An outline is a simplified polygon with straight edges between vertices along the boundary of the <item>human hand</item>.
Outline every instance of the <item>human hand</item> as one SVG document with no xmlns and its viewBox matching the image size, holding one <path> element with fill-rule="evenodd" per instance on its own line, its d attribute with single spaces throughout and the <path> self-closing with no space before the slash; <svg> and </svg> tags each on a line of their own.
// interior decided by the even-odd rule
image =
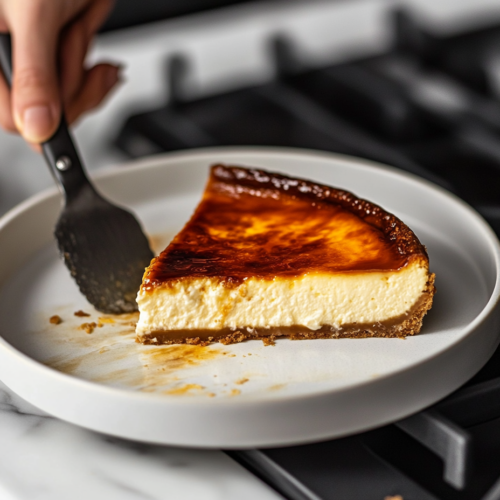
<svg viewBox="0 0 500 500">
<path fill-rule="evenodd" d="M 57 128 L 63 109 L 68 123 L 72 123 L 83 113 L 99 105 L 104 98 L 119 80 L 119 66 L 105 63 L 98 64 L 88 69 L 84 65 L 88 48 L 96 32 L 109 13 L 113 0 L 0 0 L 0 32 L 10 32 L 12 39 L 12 61 L 13 67 L 12 90 L 8 88 L 4 78 L 0 78 L 0 125 L 8 131 L 21 133 L 28 142 L 38 144 L 50 138 Z"/>
</svg>

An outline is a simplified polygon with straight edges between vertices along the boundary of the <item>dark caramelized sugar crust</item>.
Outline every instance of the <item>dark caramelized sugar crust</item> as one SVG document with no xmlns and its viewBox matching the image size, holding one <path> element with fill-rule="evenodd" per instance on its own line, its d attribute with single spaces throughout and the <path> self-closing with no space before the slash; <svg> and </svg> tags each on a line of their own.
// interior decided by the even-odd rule
<svg viewBox="0 0 500 500">
<path fill-rule="evenodd" d="M 270 279 L 277 277 L 293 277 L 313 272 L 334 273 L 356 271 L 387 271 L 400 269 L 407 264 L 411 256 L 422 255 L 427 259 L 425 250 L 411 230 L 395 216 L 386 212 L 382 208 L 345 191 L 303 180 L 254 169 L 216 165 L 211 168 L 211 175 L 202 200 L 191 219 L 167 248 L 151 264 L 145 273 L 142 289 L 147 290 L 184 277 L 218 277 L 226 283 L 236 285 L 246 278 L 255 277 Z"/>
</svg>

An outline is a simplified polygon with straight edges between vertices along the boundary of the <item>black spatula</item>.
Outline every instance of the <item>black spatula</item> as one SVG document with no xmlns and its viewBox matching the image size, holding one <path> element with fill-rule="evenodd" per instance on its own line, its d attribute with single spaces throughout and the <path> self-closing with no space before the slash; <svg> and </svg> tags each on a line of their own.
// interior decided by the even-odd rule
<svg viewBox="0 0 500 500">
<path fill-rule="evenodd" d="M 61 254 L 67 266 L 82 292 L 90 303 L 98 310 L 107 313 L 122 313 L 135 311 L 137 307 L 135 299 L 140 286 L 143 272 L 153 257 L 148 241 L 135 217 L 129 212 L 110 203 L 97 192 L 87 177 L 63 116 L 56 132 L 48 141 L 42 144 L 43 154 L 56 182 L 63 192 L 65 197 L 64 207 L 55 228 L 55 234 Z M 10 35 L 0 33 L 0 64 L 6 80 L 10 86 L 12 77 L 11 44 Z"/>
</svg>

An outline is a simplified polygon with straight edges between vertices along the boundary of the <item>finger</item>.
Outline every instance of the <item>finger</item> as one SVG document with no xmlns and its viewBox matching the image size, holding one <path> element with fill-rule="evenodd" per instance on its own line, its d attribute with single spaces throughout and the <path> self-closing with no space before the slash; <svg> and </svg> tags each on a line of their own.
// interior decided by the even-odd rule
<svg viewBox="0 0 500 500">
<path fill-rule="evenodd" d="M 12 116 L 11 107 L 11 97 L 10 90 L 2 74 L 0 77 L 0 124 L 3 129 L 9 132 L 18 132 L 16 127 Z"/>
<path fill-rule="evenodd" d="M 58 31 L 58 15 L 51 6 L 53 4 L 33 0 L 30 9 L 26 9 L 22 16 L 16 15 L 11 25 L 11 32 L 13 39 L 13 69 L 12 102 L 14 119 L 17 127 L 28 142 L 39 143 L 48 139 L 55 131 L 59 121 L 61 112 L 56 67 L 56 51 Z"/>
<path fill-rule="evenodd" d="M 80 89 L 85 75 L 85 71 L 84 64 L 88 46 L 88 41 L 86 27 L 81 21 L 76 21 L 66 28 L 61 38 L 60 47 L 60 76 L 62 99 L 64 104 L 67 104 L 73 100 Z"/>
<path fill-rule="evenodd" d="M 121 81 L 120 76 L 121 67 L 109 64 L 101 63 L 88 70 L 84 82 L 80 91 L 72 103 L 65 108 L 65 113 L 68 123 L 72 123 L 85 112 L 98 106 L 115 86 Z"/>
<path fill-rule="evenodd" d="M 115 1 L 111 0 L 94 0 L 82 14 L 82 20 L 85 26 L 86 26 L 88 39 L 90 40 L 107 18 Z"/>
<path fill-rule="evenodd" d="M 99 27 L 106 18 L 113 4 L 112 0 L 95 0 L 90 6 L 79 15 L 66 29 L 60 44 L 61 50 L 60 60 L 61 82 L 61 87 L 63 102 L 66 108 L 70 102 L 74 101 L 83 84 L 83 80 L 86 74 L 85 69 L 85 60 L 88 49 L 95 33 Z"/>
</svg>

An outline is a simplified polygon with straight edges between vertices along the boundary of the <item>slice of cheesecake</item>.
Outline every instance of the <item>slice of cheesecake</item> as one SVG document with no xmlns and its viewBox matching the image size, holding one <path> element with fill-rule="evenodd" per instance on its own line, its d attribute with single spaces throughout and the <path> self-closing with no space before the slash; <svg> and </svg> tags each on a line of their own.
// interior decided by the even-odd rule
<svg viewBox="0 0 500 500">
<path fill-rule="evenodd" d="M 426 251 L 413 232 L 399 219 L 381 208 L 346 191 L 311 182 L 261 170 L 215 164 L 211 170 L 211 175 L 202 200 L 191 219 L 165 250 L 146 269 L 137 300 L 140 313 L 136 340 L 147 344 L 237 342 L 247 339 L 273 339 L 279 337 L 304 339 L 355 337 L 402 337 L 420 332 L 423 317 L 430 308 L 435 290 Z"/>
</svg>

